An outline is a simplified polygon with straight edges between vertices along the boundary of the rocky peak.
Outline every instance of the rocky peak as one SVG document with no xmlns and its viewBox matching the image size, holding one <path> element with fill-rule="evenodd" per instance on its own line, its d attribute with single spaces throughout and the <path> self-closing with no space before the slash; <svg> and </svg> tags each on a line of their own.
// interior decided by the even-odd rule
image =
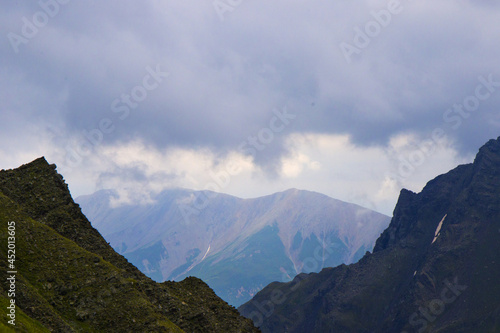
<svg viewBox="0 0 500 333">
<path fill-rule="evenodd" d="M 459 166 L 447 173 L 429 181 L 419 194 L 402 190 L 390 224 L 377 241 L 373 254 L 368 253 L 356 264 L 324 270 L 318 274 L 310 274 L 288 284 L 273 284 L 265 288 L 251 301 L 239 308 L 242 313 L 259 321 L 263 332 L 301 332 L 305 331 L 326 332 L 334 331 L 371 333 L 386 332 L 497 332 L 500 328 L 500 286 L 497 282 L 500 277 L 500 150 L 500 137 L 487 143 L 480 149 L 473 163 Z M 262 316 L 262 304 L 279 294 L 285 301 L 273 305 L 271 313 Z M 454 298 L 444 297 L 450 292 L 454 293 Z"/>
</svg>

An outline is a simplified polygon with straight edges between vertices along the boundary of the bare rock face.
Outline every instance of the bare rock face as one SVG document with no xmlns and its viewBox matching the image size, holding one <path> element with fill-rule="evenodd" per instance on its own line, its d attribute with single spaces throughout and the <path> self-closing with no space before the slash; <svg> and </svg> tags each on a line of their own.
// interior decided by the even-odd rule
<svg viewBox="0 0 500 333">
<path fill-rule="evenodd" d="M 490 141 L 481 148 L 472 164 L 464 165 L 434 179 L 418 194 L 403 189 L 390 224 L 377 241 L 373 253 L 368 253 L 356 264 L 324 269 L 318 274 L 299 275 L 291 283 L 273 283 L 262 290 L 250 301 L 239 308 L 241 313 L 251 319 L 265 332 L 431 332 L 500 332 L 500 209 L 500 138 Z"/>
</svg>

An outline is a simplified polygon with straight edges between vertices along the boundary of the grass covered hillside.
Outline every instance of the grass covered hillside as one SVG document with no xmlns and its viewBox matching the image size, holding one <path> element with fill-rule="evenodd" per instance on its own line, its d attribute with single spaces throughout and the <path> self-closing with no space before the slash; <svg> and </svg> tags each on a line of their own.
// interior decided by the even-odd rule
<svg viewBox="0 0 500 333">
<path fill-rule="evenodd" d="M 16 330 L 27 332 L 249 332 L 258 332 L 250 321 L 241 317 L 235 309 L 217 297 L 211 289 L 199 279 L 189 278 L 181 282 L 156 283 L 147 277 L 111 248 L 81 212 L 79 206 L 73 202 L 67 187 L 54 165 L 50 165 L 42 158 L 16 169 L 0 172 L 0 270 L 7 273 L 7 222 L 15 221 L 16 269 Z M 10 285 L 2 278 L 0 293 L 1 317 L 0 330 L 7 332 L 13 328 L 7 321 L 6 308 L 10 299 L 7 294 Z"/>
</svg>

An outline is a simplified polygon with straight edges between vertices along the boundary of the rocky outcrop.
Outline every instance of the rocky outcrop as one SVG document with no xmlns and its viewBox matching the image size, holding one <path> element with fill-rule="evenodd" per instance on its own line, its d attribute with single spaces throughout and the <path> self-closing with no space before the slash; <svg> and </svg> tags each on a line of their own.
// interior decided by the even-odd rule
<svg viewBox="0 0 500 333">
<path fill-rule="evenodd" d="M 430 181 L 419 194 L 402 190 L 390 224 L 377 241 L 373 253 L 368 253 L 356 264 L 325 269 L 317 274 L 299 275 L 291 283 L 276 283 L 269 285 L 239 309 L 241 313 L 250 318 L 265 332 L 440 332 L 500 332 L 500 193 L 500 139 L 490 141 L 481 148 L 472 164 L 463 165 Z"/>
</svg>

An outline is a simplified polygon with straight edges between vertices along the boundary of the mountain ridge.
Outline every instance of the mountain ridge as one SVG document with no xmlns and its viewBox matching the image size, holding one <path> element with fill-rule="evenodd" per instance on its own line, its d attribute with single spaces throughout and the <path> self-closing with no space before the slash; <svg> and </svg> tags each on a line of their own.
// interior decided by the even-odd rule
<svg viewBox="0 0 500 333">
<path fill-rule="evenodd" d="M 420 193 L 402 190 L 390 224 L 376 242 L 373 252 L 365 255 L 358 263 L 323 269 L 320 273 L 302 274 L 289 283 L 273 283 L 266 287 L 251 300 L 239 308 L 240 312 L 251 319 L 265 332 L 378 332 L 496 332 L 500 330 L 500 287 L 497 282 L 500 277 L 499 255 L 500 251 L 500 138 L 487 142 L 479 151 L 473 163 L 459 166 L 447 173 L 429 181 Z"/>
<path fill-rule="evenodd" d="M 212 290 L 199 279 L 189 278 L 179 283 L 169 282 L 159 284 L 148 278 L 122 256 L 116 253 L 93 227 L 72 199 L 63 177 L 56 172 L 56 166 L 48 164 L 44 157 L 15 169 L 0 171 L 0 221 L 5 227 L 8 221 L 16 221 L 16 292 L 15 299 L 18 318 L 16 328 L 21 331 L 46 331 L 65 332 L 96 331 L 206 332 L 232 331 L 251 332 L 258 331 L 249 321 L 240 317 L 237 311 L 218 298 Z M 7 233 L 2 226 L 0 237 L 2 245 L 0 250 L 1 268 L 7 272 Z M 7 284 L 5 280 L 0 286 L 0 302 L 7 302 Z M 4 331 L 12 328 L 6 322 L 6 316 L 2 315 L 0 326 Z"/>
<path fill-rule="evenodd" d="M 77 198 L 86 214 L 116 250 L 157 281 L 181 279 L 190 275 L 196 276 L 211 284 L 216 293 L 232 304 L 239 305 L 271 281 L 289 280 L 302 271 L 316 271 L 320 268 L 345 262 L 354 262 L 374 246 L 374 242 L 389 222 L 389 217 L 357 205 L 344 202 L 316 192 L 292 189 L 257 198 L 245 199 L 212 192 L 174 189 L 163 191 L 153 198 L 158 203 L 143 205 L 123 205 L 116 208 L 109 207 L 111 191 L 101 191 L 89 196 Z M 194 212 L 186 219 L 182 212 Z M 239 278 L 230 278 L 228 274 L 233 274 Z M 236 281 L 244 281 L 240 286 Z"/>
</svg>

